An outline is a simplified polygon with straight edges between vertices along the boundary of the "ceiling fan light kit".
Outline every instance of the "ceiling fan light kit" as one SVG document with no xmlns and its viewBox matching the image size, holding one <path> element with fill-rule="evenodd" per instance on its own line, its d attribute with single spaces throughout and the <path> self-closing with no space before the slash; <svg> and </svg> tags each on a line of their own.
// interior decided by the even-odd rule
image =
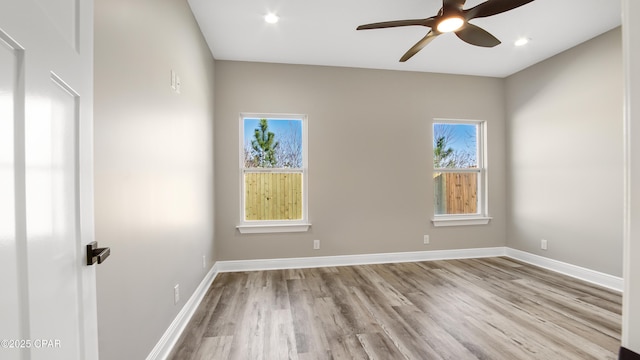
<svg viewBox="0 0 640 360">
<path fill-rule="evenodd" d="M 474 7 L 467 9 L 463 9 L 466 0 L 443 0 L 443 4 L 437 15 L 429 18 L 390 21 L 367 24 L 358 26 L 356 30 L 361 30 L 409 26 L 424 26 L 432 29 L 400 58 L 400 62 L 405 62 L 421 50 L 437 36 L 449 32 L 454 32 L 458 38 L 472 45 L 484 47 L 494 47 L 501 43 L 499 40 L 485 30 L 468 22 L 473 19 L 496 15 L 522 6 L 535 0 L 488 0 Z"/>
<path fill-rule="evenodd" d="M 443 33 L 452 32 L 457 30 L 461 28 L 464 24 L 464 19 L 459 16 L 452 16 L 444 19 L 439 22 L 436 28 L 438 32 Z"/>
</svg>

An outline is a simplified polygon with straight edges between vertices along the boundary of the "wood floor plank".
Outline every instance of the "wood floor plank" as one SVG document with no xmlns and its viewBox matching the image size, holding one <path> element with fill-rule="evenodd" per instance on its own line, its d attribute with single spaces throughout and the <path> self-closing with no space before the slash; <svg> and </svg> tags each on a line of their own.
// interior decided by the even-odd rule
<svg viewBox="0 0 640 360">
<path fill-rule="evenodd" d="M 381 331 L 374 318 L 371 317 L 367 309 L 361 301 L 354 295 L 353 291 L 354 287 L 347 287 L 342 280 L 342 276 L 333 276 L 325 278 L 331 292 L 331 296 L 340 313 L 348 323 L 353 334 Z"/>
<path fill-rule="evenodd" d="M 384 333 L 394 346 L 406 359 L 432 359 L 437 360 L 441 359 L 437 352 L 433 349 L 425 342 L 421 341 L 419 334 L 397 315 L 391 306 L 386 303 L 386 298 L 381 294 L 377 294 L 372 288 L 356 289 L 354 291 L 356 296 L 364 303 L 372 317 L 375 318 Z"/>
<path fill-rule="evenodd" d="M 485 333 L 471 324 L 468 320 L 468 316 L 460 312 L 456 307 L 452 305 L 449 299 L 443 299 L 431 296 L 429 293 L 415 293 L 408 295 L 413 303 L 430 317 L 435 322 L 474 356 L 472 357 L 464 357 L 464 354 L 460 354 L 460 359 L 478 359 L 482 360 L 507 359 L 527 359 L 526 354 L 522 353 L 521 349 L 516 347 L 514 348 L 512 344 L 498 341 L 494 339 L 487 337 Z"/>
<path fill-rule="evenodd" d="M 333 298 L 329 297 L 316 299 L 314 308 L 321 323 L 319 324 L 324 331 L 328 343 L 331 356 L 335 359 L 366 359 L 367 356 L 354 333 L 354 327 L 351 320 L 346 315 L 335 303 Z"/>
<path fill-rule="evenodd" d="M 244 308 L 248 298 L 247 295 L 248 291 L 245 285 L 248 275 L 245 273 L 228 273 L 223 275 L 223 281 L 229 280 L 228 284 L 219 289 L 222 293 L 220 299 L 215 307 L 212 315 L 213 321 L 207 322 L 203 337 L 213 337 L 227 335 L 234 335 L 237 323 L 241 321 L 241 317 L 244 313 Z"/>
<path fill-rule="evenodd" d="M 308 357 L 325 358 L 330 347 L 327 342 L 326 335 L 322 330 L 318 316 L 314 309 L 315 302 L 310 290 L 303 279 L 295 279 L 287 281 L 296 345 L 297 351 L 300 356 Z"/>
<path fill-rule="evenodd" d="M 394 308 L 400 317 L 419 334 L 421 340 L 427 344 L 437 353 L 440 358 L 447 360 L 472 359 L 477 358 L 465 346 L 458 341 L 427 314 L 416 307 L 412 305 L 410 306 L 403 306 Z"/>
<path fill-rule="evenodd" d="M 369 359 L 373 360 L 402 359 L 407 359 L 385 334 L 377 333 L 366 333 L 364 334 L 359 334 L 358 338 Z"/>
<path fill-rule="evenodd" d="M 372 265 L 358 269 L 361 271 L 362 277 L 368 279 L 368 283 L 371 287 L 369 289 L 383 297 L 378 300 L 383 301 L 390 306 L 398 306 L 410 304 L 410 303 L 400 291 L 393 286 L 398 283 L 389 281 L 390 276 L 383 276 L 384 265 Z M 365 286 L 365 284 L 361 284 L 361 286 Z"/>
<path fill-rule="evenodd" d="M 207 325 L 211 320 L 214 311 L 222 295 L 222 291 L 216 291 L 218 288 L 210 287 L 205 296 L 201 304 L 194 314 L 190 322 L 190 325 L 182 334 L 174 351 L 176 358 L 188 359 L 192 358 L 196 358 L 195 351 L 200 347 L 201 343 L 205 339 L 204 335 Z"/>
<path fill-rule="evenodd" d="M 264 355 L 268 355 L 265 346 L 270 335 L 272 304 L 269 300 L 267 293 L 263 287 L 247 289 L 245 305 L 241 310 L 242 311 L 235 326 L 231 351 L 229 357 L 233 359 L 254 359 L 259 360 L 268 359 Z"/>
<path fill-rule="evenodd" d="M 283 310 L 279 309 L 270 312 L 271 319 L 269 321 L 271 328 L 267 330 L 268 334 L 265 344 L 265 359 L 298 359 L 293 323 L 290 310 L 288 309 Z"/>
<path fill-rule="evenodd" d="M 223 336 L 219 337 L 208 337 L 204 338 L 199 347 L 195 355 L 190 359 L 199 360 L 218 360 L 229 359 L 230 352 L 233 338 L 232 336 Z"/>
<path fill-rule="evenodd" d="M 369 356 L 366 352 L 362 344 L 359 339 L 357 334 L 350 334 L 352 335 L 347 335 L 337 338 L 336 341 L 330 344 L 331 348 L 331 358 L 335 360 L 360 360 L 369 359 Z"/>
<path fill-rule="evenodd" d="M 620 344 L 621 318 L 621 295 L 616 292 L 505 257 L 431 261 L 411 263 L 227 273 L 218 275 L 169 357 L 173 360 L 212 359 L 272 360 L 287 359 L 308 360 L 312 359 L 521 360 L 615 360 Z"/>
</svg>

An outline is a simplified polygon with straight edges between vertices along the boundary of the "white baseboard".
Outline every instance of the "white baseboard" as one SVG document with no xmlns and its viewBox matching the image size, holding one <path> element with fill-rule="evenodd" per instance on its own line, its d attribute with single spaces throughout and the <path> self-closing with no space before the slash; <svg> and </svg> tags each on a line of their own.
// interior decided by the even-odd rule
<svg viewBox="0 0 640 360">
<path fill-rule="evenodd" d="M 506 256 L 510 257 L 514 259 L 534 265 L 579 279 L 607 288 L 623 293 L 624 283 L 623 278 L 614 276 L 574 265 L 533 254 L 511 248 L 506 248 Z"/>
<path fill-rule="evenodd" d="M 202 301 L 206 293 L 219 272 L 217 262 L 206 275 L 194 292 L 165 332 L 159 341 L 145 360 L 162 360 L 166 359 L 177 342 L 195 312 Z"/>
<path fill-rule="evenodd" d="M 485 248 L 450 250 L 443 250 L 412 252 L 384 253 L 380 254 L 364 254 L 335 256 L 315 257 L 247 260 L 233 261 L 218 261 L 217 263 L 219 272 L 253 271 L 304 268 L 343 266 L 411 262 L 437 260 L 506 256 L 505 247 L 495 247 L 493 248 Z"/>
</svg>

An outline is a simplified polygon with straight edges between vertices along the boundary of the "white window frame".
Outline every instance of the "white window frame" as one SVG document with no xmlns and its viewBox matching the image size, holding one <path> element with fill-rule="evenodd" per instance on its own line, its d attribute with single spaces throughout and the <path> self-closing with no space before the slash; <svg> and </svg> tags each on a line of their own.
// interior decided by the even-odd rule
<svg viewBox="0 0 640 360">
<path fill-rule="evenodd" d="M 307 115 L 297 114 L 255 113 L 241 113 L 239 119 L 239 170 L 240 192 L 240 223 L 236 228 L 243 234 L 266 233 L 299 232 L 306 232 L 310 229 L 308 206 L 308 121 Z M 303 164 L 301 169 L 282 168 L 244 168 L 244 123 L 246 118 L 257 119 L 264 118 L 270 120 L 282 119 L 283 120 L 302 120 L 302 160 Z M 302 174 L 302 218 L 295 220 L 246 220 L 245 213 L 245 187 L 244 174 L 247 172 L 274 172 L 281 173 L 285 172 Z"/>
<path fill-rule="evenodd" d="M 431 138 L 431 157 L 433 160 L 433 132 L 434 124 L 461 124 L 475 125 L 477 130 L 477 137 L 476 141 L 477 151 L 477 169 L 467 169 L 435 168 L 432 164 L 432 175 L 436 172 L 451 173 L 478 173 L 478 178 L 477 185 L 478 199 L 477 210 L 479 211 L 475 214 L 448 214 L 436 215 L 432 203 L 432 210 L 435 214 L 431 220 L 434 226 L 438 227 L 453 226 L 476 225 L 485 225 L 489 223 L 492 218 L 488 214 L 488 192 L 487 169 L 487 122 L 483 120 L 472 120 L 435 118 L 432 122 L 431 127 L 432 131 Z M 434 193 L 433 182 L 431 192 Z"/>
</svg>

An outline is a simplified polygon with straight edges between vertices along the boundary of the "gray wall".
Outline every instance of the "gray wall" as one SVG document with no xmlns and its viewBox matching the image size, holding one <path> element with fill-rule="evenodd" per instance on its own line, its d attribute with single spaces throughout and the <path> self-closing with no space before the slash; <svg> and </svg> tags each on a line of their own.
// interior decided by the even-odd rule
<svg viewBox="0 0 640 360">
<path fill-rule="evenodd" d="M 220 260 L 301 257 L 504 246 L 506 240 L 504 91 L 502 79 L 406 72 L 275 64 L 216 61 L 215 140 L 216 245 Z M 309 211 L 312 227 L 308 233 L 241 235 L 235 228 L 239 221 L 239 116 L 240 112 L 283 113 L 300 113 L 309 115 Z M 430 220 L 433 214 L 431 122 L 434 117 L 488 120 L 489 181 L 489 211 L 494 218 L 490 225 L 433 229 Z M 312 250 L 312 239 L 321 239 L 321 250 Z M 423 234 L 431 234 L 431 245 L 423 245 Z"/>
<path fill-rule="evenodd" d="M 99 342 L 101 360 L 145 359 L 212 265 L 214 260 L 213 223 L 213 90 L 214 62 L 185 1 L 165 0 L 97 0 L 95 6 L 95 175 L 96 237 L 101 246 L 111 246 L 112 256 L 97 268 Z M 182 77 L 182 95 L 170 91 L 170 72 L 172 68 Z M 173 302 L 173 286 L 180 283 L 181 299 L 176 306 Z M 208 261 L 205 269 L 202 264 L 203 254 Z"/>
<path fill-rule="evenodd" d="M 621 32 L 618 28 L 511 76 L 506 79 L 508 162 L 507 172 L 509 185 L 507 243 L 510 247 L 617 276 L 622 276 L 622 206 L 623 186 L 622 109 L 623 101 Z M 548 239 L 548 251 L 540 250 L 541 238 Z"/>
</svg>

